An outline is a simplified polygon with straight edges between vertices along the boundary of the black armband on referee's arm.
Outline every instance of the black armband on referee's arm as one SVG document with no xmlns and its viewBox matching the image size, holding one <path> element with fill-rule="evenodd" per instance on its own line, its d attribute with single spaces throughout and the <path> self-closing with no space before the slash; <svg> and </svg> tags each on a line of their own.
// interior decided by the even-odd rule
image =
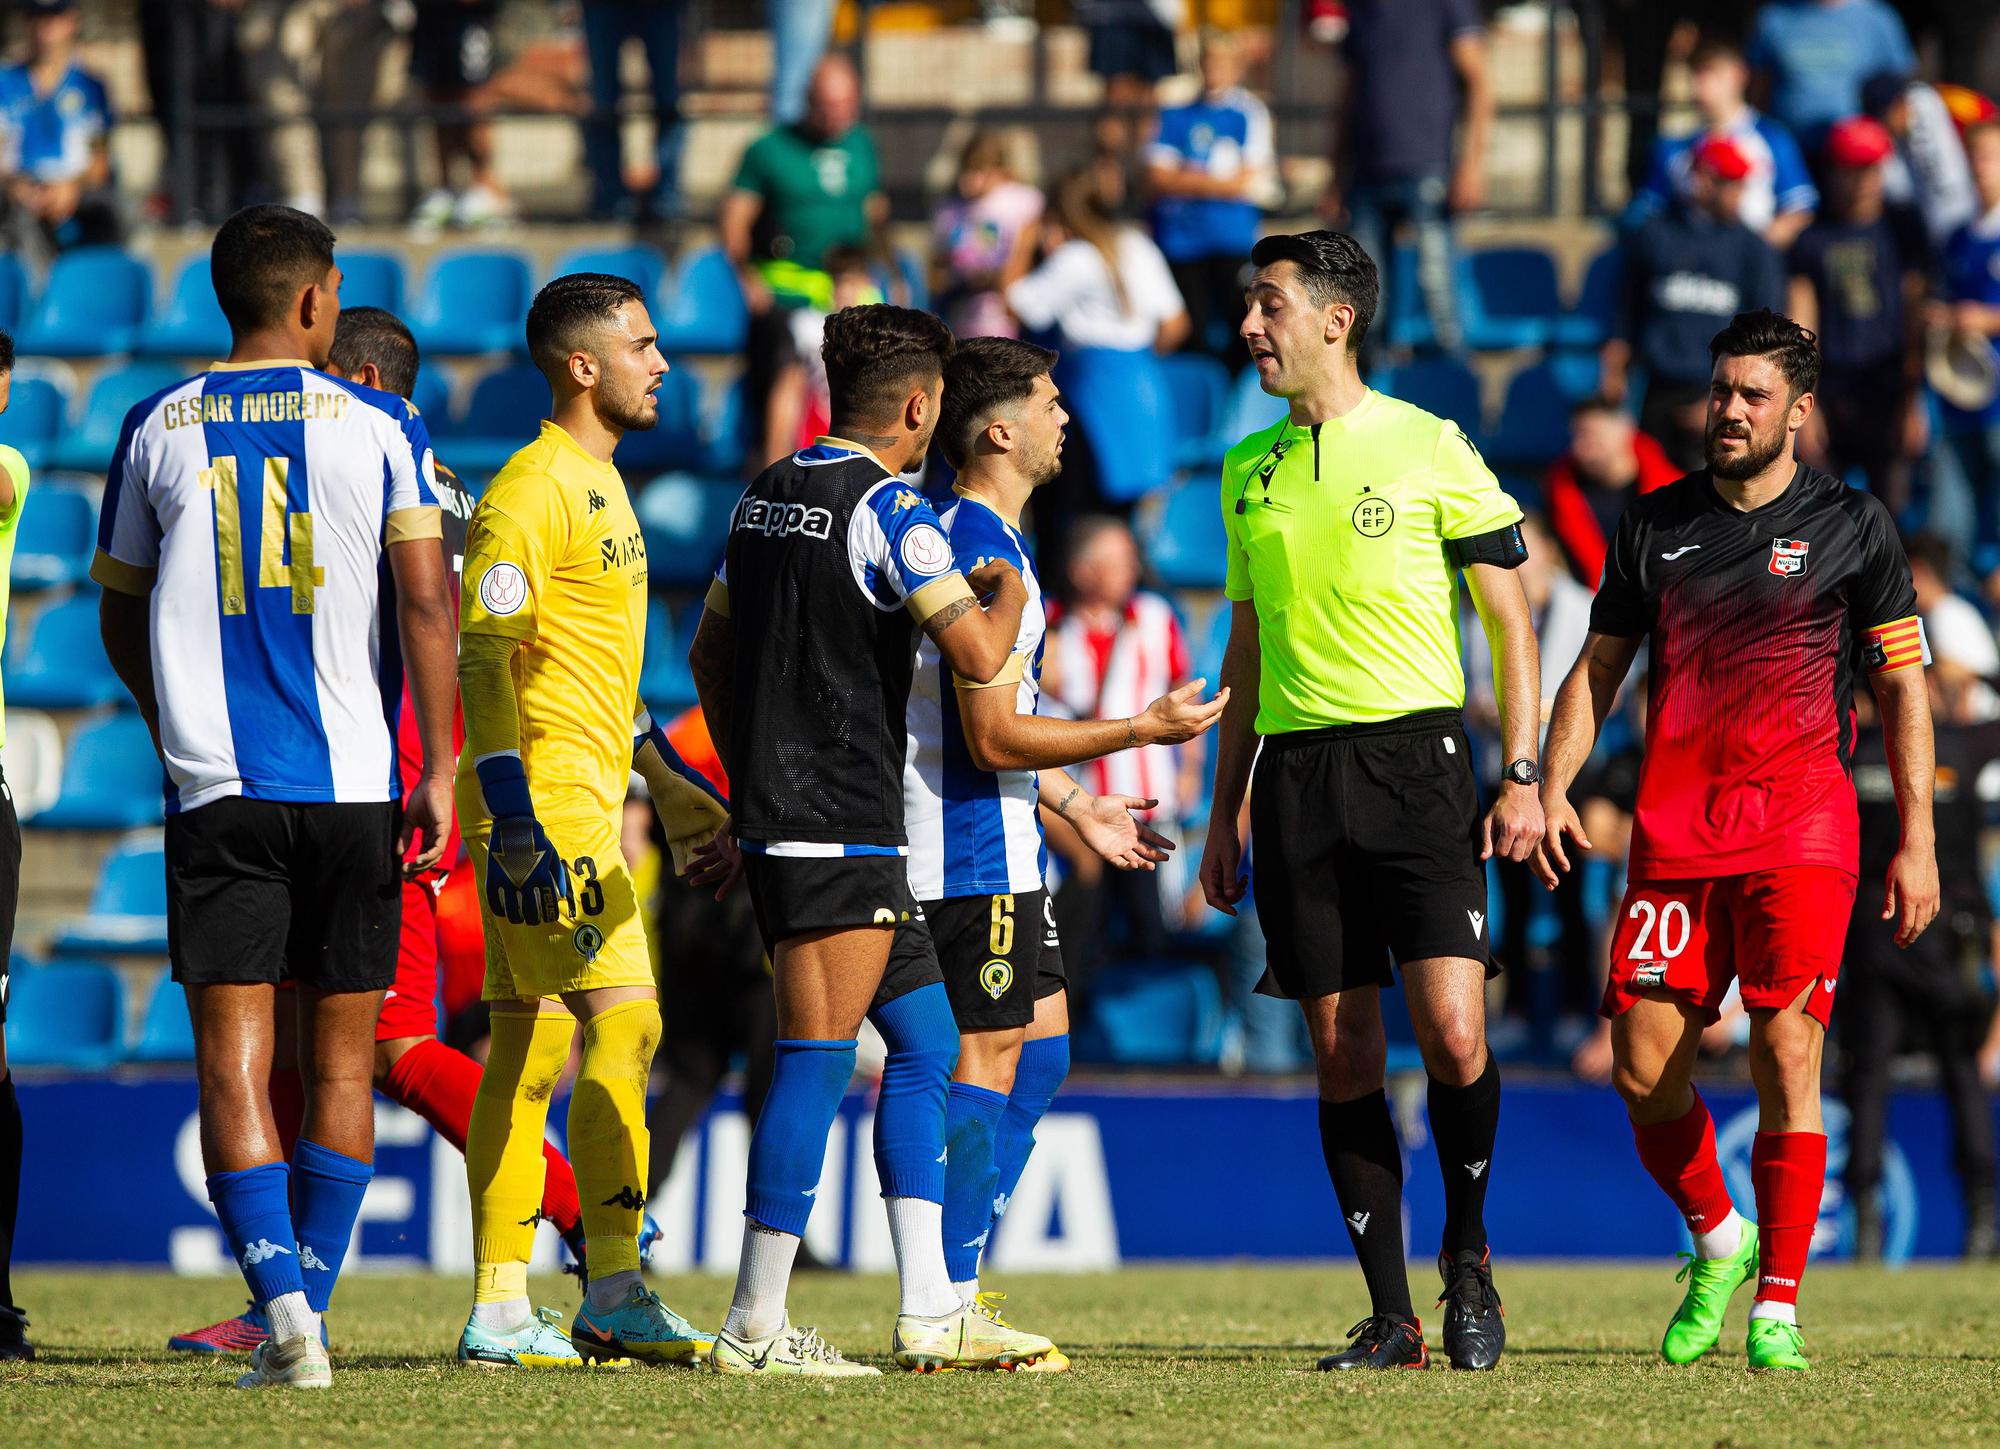
<svg viewBox="0 0 2000 1449">
<path fill-rule="evenodd" d="M 1474 564 L 1487 564 L 1509 569 L 1519 567 L 1529 557 L 1520 528 L 1517 523 L 1466 538 L 1445 540 L 1446 555 L 1453 566 L 1461 568 Z"/>
</svg>

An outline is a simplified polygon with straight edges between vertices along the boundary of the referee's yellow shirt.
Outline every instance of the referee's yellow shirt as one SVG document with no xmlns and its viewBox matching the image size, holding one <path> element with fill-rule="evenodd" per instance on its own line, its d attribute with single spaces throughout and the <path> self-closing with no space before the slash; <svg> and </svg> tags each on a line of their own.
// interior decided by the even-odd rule
<svg viewBox="0 0 2000 1449">
<path fill-rule="evenodd" d="M 1372 390 L 1345 416 L 1305 427 L 1285 421 L 1247 437 L 1225 456 L 1220 499 L 1227 538 L 1226 597 L 1255 602 L 1262 655 L 1257 733 L 1272 734 L 1386 720 L 1429 709 L 1463 707 L 1465 692 L 1457 608 L 1457 569 L 1446 556 L 1445 541 L 1472 538 L 1519 522 L 1521 513 L 1456 424 Z"/>
</svg>

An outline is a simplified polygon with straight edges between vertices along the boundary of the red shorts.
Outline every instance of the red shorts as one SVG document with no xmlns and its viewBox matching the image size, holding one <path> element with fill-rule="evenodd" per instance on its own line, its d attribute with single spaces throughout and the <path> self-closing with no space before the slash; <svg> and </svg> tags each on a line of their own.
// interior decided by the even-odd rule
<svg viewBox="0 0 2000 1449">
<path fill-rule="evenodd" d="M 1650 992 L 1662 991 L 1699 1006 L 1713 1023 L 1732 978 L 1738 980 L 1745 1008 L 1784 1009 L 1810 985 L 1814 988 L 1803 1009 L 1824 1027 L 1828 1025 L 1857 883 L 1853 873 L 1822 866 L 1793 866 L 1713 879 L 1630 883 L 1613 943 L 1602 1014 L 1614 1018 Z"/>
<path fill-rule="evenodd" d="M 374 1035 L 377 1042 L 437 1035 L 438 1027 L 439 951 L 437 924 L 437 894 L 445 879 L 439 875 L 426 875 L 423 879 L 403 881 L 401 931 L 395 979 L 385 998 Z"/>
</svg>

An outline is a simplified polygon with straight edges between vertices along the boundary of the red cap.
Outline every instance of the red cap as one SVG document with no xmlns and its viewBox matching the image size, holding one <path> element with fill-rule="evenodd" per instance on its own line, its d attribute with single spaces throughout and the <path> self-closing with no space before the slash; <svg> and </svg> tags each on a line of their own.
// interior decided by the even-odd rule
<svg viewBox="0 0 2000 1449">
<path fill-rule="evenodd" d="M 1839 121 L 1830 128 L 1826 142 L 1826 156 L 1833 165 L 1853 169 L 1869 167 L 1886 159 L 1893 152 L 1893 140 L 1884 126 L 1870 117 L 1854 116 Z"/>
<path fill-rule="evenodd" d="M 1696 145 L 1692 158 L 1694 166 L 1719 179 L 1727 181 L 1741 181 L 1748 177 L 1752 169 L 1750 160 L 1739 146 L 1727 136 L 1712 135 L 1706 137 Z"/>
</svg>

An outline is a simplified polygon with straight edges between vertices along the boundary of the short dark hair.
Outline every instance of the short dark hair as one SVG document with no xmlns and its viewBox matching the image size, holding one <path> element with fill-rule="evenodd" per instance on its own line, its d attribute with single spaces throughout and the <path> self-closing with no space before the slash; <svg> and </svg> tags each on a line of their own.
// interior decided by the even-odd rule
<svg viewBox="0 0 2000 1449">
<path fill-rule="evenodd" d="M 211 278 L 218 303 L 233 332 L 238 335 L 279 324 L 302 288 L 323 281 L 334 264 L 335 234 L 320 220 L 297 209 L 275 204 L 260 204 L 238 210 L 219 227 L 211 245 Z"/>
<path fill-rule="evenodd" d="M 11 334 L 0 328 L 0 373 L 11 373 L 15 362 L 15 346 Z"/>
<path fill-rule="evenodd" d="M 1282 261 L 1294 262 L 1310 299 L 1318 308 L 1344 303 L 1354 310 L 1354 321 L 1346 340 L 1349 354 L 1358 353 L 1376 313 L 1379 295 L 1379 275 L 1373 259 L 1350 235 L 1321 229 L 1295 234 L 1273 234 L 1260 239 L 1251 250 L 1252 265 L 1261 269 Z"/>
<path fill-rule="evenodd" d="M 1572 402 L 1569 409 L 1571 419 L 1588 414 L 1599 413 L 1622 414 L 1625 410 L 1623 405 L 1604 393 L 1593 393 L 1580 397 Z"/>
<path fill-rule="evenodd" d="M 1743 46 L 1727 36 L 1717 35 L 1702 36 L 1690 52 L 1686 64 L 1690 71 L 1697 71 L 1720 61 L 1732 61 L 1745 64 L 1746 58 Z"/>
<path fill-rule="evenodd" d="M 547 377 L 563 371 L 568 357 L 577 350 L 585 350 L 590 331 L 609 322 L 622 305 L 644 299 L 641 286 L 625 277 L 602 273 L 582 272 L 556 277 L 537 293 L 526 318 L 525 335 L 531 358 Z"/>
<path fill-rule="evenodd" d="M 1904 551 L 1910 564 L 1927 566 L 1938 579 L 1949 587 L 1955 573 L 1955 556 L 1951 544 L 1936 532 L 1920 531 L 1907 535 L 1903 540 Z"/>
<path fill-rule="evenodd" d="M 1774 359 L 1787 381 L 1793 399 L 1816 388 L 1820 372 L 1820 357 L 1816 334 L 1790 318 L 1766 308 L 1736 314 L 1727 327 L 1712 339 L 1709 348 L 1712 363 L 1722 357 L 1770 356 Z"/>
<path fill-rule="evenodd" d="M 960 345 L 944 367 L 944 391 L 936 437 L 946 458 L 955 469 L 962 469 L 978 437 L 1001 411 L 1031 396 L 1036 379 L 1052 371 L 1058 357 L 1057 352 L 1011 338 L 984 337 L 971 339 Z"/>
<path fill-rule="evenodd" d="M 351 378 L 364 364 L 373 363 L 379 373 L 383 389 L 408 399 L 413 389 L 419 364 L 419 350 L 410 329 L 394 314 L 380 307 L 364 306 L 341 310 L 328 360 L 332 366 Z"/>
<path fill-rule="evenodd" d="M 914 382 L 940 379 L 955 350 L 955 340 L 946 325 L 933 314 L 887 304 L 867 304 L 845 308 L 827 317 L 822 354 L 828 380 L 831 419 L 836 426 L 850 420 L 875 420 L 894 404 L 893 392 Z"/>
</svg>

